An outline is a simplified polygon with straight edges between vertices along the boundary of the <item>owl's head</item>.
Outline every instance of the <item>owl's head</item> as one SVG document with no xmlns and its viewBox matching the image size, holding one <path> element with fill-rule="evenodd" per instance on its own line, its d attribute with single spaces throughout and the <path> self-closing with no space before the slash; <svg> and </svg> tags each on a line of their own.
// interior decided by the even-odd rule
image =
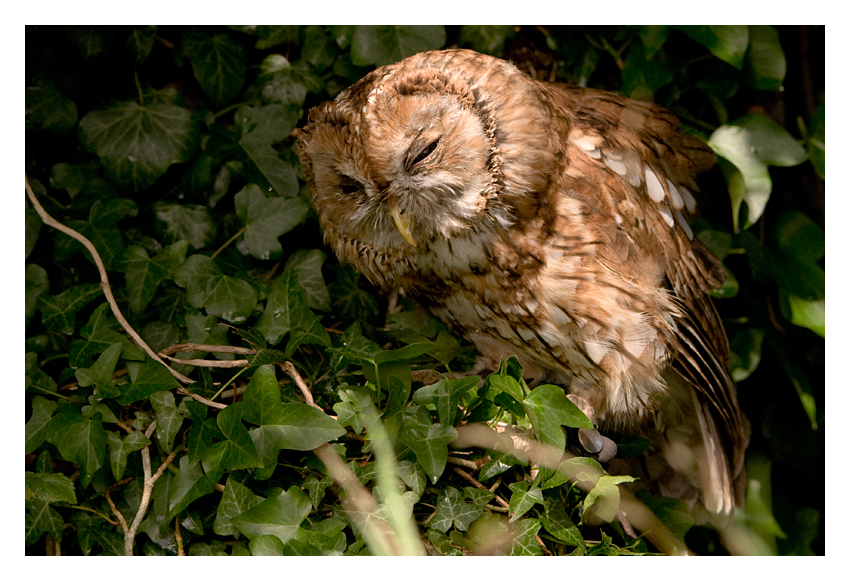
<svg viewBox="0 0 850 581">
<path fill-rule="evenodd" d="M 343 92 L 338 97 L 311 110 L 308 124 L 299 132 L 298 151 L 326 238 L 341 259 L 352 263 L 376 282 L 385 283 L 417 253 L 426 252 L 430 242 L 438 238 L 451 238 L 488 219 L 504 223 L 511 218 L 499 200 L 505 191 L 531 191 L 545 184 L 546 164 L 551 163 L 552 149 L 546 142 L 547 127 L 538 107 L 528 107 L 538 100 L 533 82 L 507 62 L 469 51 L 455 50 L 419 54 L 392 65 L 377 69 Z"/>
</svg>

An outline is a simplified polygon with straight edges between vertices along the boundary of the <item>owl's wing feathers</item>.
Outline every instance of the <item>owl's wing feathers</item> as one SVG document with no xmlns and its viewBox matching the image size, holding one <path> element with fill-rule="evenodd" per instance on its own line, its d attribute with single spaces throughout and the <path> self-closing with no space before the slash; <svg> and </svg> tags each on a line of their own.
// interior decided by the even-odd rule
<svg viewBox="0 0 850 581">
<path fill-rule="evenodd" d="M 704 470 L 711 480 L 726 481 L 722 488 L 728 491 L 730 479 L 740 488 L 749 427 L 738 406 L 734 385 L 727 369 L 729 351 L 721 321 L 708 292 L 721 285 L 726 276 L 720 263 L 694 235 L 686 219 L 695 209 L 693 175 L 714 165 L 715 154 L 700 140 L 677 132 L 679 121 L 673 114 L 655 105 L 625 99 L 606 92 L 538 82 L 539 89 L 552 107 L 575 155 L 566 163 L 593 166 L 606 178 L 597 181 L 593 197 L 585 196 L 586 203 L 597 204 L 604 217 L 593 224 L 606 235 L 597 259 L 638 277 L 661 276 L 679 310 L 675 323 L 678 333 L 665 333 L 674 369 L 697 388 L 700 407 L 697 411 L 706 447 L 717 447 L 705 453 L 717 461 Z M 567 166 L 564 178 L 568 189 L 578 187 Z M 728 513 L 728 500 L 718 499 L 714 504 L 721 503 Z M 741 489 L 734 493 L 740 501 Z"/>
</svg>

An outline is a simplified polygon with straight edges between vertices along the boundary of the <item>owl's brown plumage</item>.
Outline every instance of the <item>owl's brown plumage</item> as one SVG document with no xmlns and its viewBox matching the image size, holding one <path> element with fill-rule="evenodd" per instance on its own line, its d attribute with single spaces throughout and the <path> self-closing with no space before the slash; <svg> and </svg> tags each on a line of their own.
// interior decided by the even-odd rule
<svg viewBox="0 0 850 581">
<path fill-rule="evenodd" d="M 743 462 L 748 433 L 727 368 L 729 346 L 709 293 L 725 276 L 719 261 L 695 238 L 686 218 L 694 209 L 692 175 L 713 165 L 714 154 L 699 140 L 677 132 L 678 120 L 663 108 L 595 90 L 534 81 L 507 62 L 463 49 L 422 53 L 371 72 L 332 101 L 313 109 L 299 137 L 299 153 L 326 238 L 340 259 L 353 265 L 379 286 L 399 286 L 476 345 L 481 355 L 494 361 L 516 353 L 531 376 L 563 384 L 575 399 L 585 404 L 599 427 L 643 434 L 654 444 L 643 469 L 664 493 L 700 502 L 713 513 L 727 513 L 741 501 Z"/>
</svg>

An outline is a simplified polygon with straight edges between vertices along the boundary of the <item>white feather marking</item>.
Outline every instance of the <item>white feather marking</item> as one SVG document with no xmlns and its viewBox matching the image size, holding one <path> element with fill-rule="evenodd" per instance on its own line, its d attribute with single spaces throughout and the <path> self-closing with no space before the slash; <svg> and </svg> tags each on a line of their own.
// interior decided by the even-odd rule
<svg viewBox="0 0 850 581">
<path fill-rule="evenodd" d="M 584 342 L 585 349 L 588 355 L 595 364 L 599 364 L 609 350 L 606 347 L 598 343 L 586 339 Z"/>
<path fill-rule="evenodd" d="M 683 200 L 674 184 L 668 179 L 666 179 L 669 191 L 671 202 L 673 206 L 676 210 L 681 210 L 684 206 Z"/>
<path fill-rule="evenodd" d="M 661 183 L 656 175 L 648 166 L 644 166 L 644 169 L 646 177 L 647 193 L 652 200 L 656 202 L 661 202 L 664 198 L 665 195 Z"/>
<path fill-rule="evenodd" d="M 696 211 L 696 201 L 694 197 L 691 192 L 687 189 L 682 187 L 679 191 L 689 212 L 692 214 Z"/>
<path fill-rule="evenodd" d="M 585 152 L 591 157 L 596 159 L 600 159 L 602 155 L 600 150 L 598 149 L 592 149 Z"/>
<path fill-rule="evenodd" d="M 659 210 L 664 219 L 668 226 L 672 228 L 674 225 L 674 219 L 670 209 L 665 206 L 659 206 Z"/>
<path fill-rule="evenodd" d="M 534 332 L 524 327 L 517 327 L 516 330 L 519 335 L 527 342 L 532 340 L 535 336 Z"/>
<path fill-rule="evenodd" d="M 692 230 L 685 217 L 679 210 L 675 210 L 674 213 L 675 218 L 679 225 L 683 230 L 686 234 L 689 240 L 693 240 L 694 235 Z"/>
<path fill-rule="evenodd" d="M 627 176 L 627 171 L 626 164 L 620 159 L 615 159 L 610 157 L 606 155 L 605 159 L 605 163 L 614 171 L 618 174 L 622 176 Z"/>
</svg>

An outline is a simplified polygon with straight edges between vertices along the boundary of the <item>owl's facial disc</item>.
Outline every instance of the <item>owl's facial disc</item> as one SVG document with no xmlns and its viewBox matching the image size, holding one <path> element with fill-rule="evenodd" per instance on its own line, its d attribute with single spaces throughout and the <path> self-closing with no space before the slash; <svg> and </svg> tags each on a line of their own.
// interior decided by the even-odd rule
<svg viewBox="0 0 850 581">
<path fill-rule="evenodd" d="M 364 147 L 376 170 L 375 181 L 385 185 L 380 194 L 380 208 L 399 235 L 412 247 L 435 237 L 447 238 L 468 228 L 485 205 L 484 192 L 490 184 L 487 164 L 490 145 L 477 114 L 453 96 L 429 94 L 416 94 L 384 100 L 380 97 L 364 115 L 371 123 Z"/>
</svg>

